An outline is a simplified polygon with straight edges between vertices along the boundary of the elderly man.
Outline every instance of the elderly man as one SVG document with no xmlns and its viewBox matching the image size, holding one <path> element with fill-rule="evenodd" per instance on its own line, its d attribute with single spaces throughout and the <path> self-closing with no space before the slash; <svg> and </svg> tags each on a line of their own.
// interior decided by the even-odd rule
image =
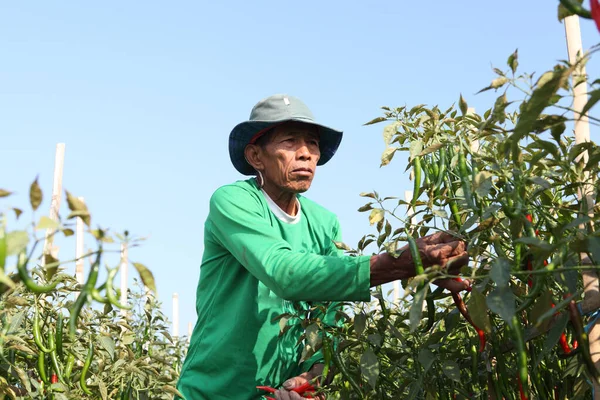
<svg viewBox="0 0 600 400">
<path fill-rule="evenodd" d="M 342 139 L 342 133 L 316 122 L 310 110 L 297 98 L 285 95 L 274 95 L 261 101 L 253 108 L 249 120 L 236 126 L 230 134 L 229 150 L 232 163 L 241 174 L 253 177 L 220 187 L 210 199 L 210 210 L 204 228 L 204 251 L 197 294 L 197 319 L 177 389 L 189 400 L 214 399 L 260 399 L 264 393 L 256 389 L 257 384 L 281 388 L 273 395 L 279 399 L 302 399 L 292 389 L 319 375 L 322 370 L 318 355 L 300 364 L 301 348 L 297 343 L 302 331 L 295 324 L 281 337 L 279 322 L 273 319 L 286 312 L 295 313 L 295 307 L 309 308 L 308 302 L 331 301 L 369 301 L 371 287 L 416 275 L 410 252 L 404 251 L 397 259 L 385 253 L 373 256 L 344 256 L 333 243 L 340 240 L 340 227 L 336 215 L 301 195 L 309 189 L 318 166 L 327 163 L 335 153 Z M 454 272 L 468 262 L 465 245 L 444 232 L 416 240 L 425 266 L 451 264 Z M 465 289 L 465 283 L 447 280 L 439 284 L 453 291 Z"/>
</svg>

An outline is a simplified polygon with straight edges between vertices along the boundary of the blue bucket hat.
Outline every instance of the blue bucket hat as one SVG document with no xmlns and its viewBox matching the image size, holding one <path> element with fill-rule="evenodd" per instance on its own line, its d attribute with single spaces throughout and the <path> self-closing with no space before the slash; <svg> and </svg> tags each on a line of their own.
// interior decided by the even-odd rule
<svg viewBox="0 0 600 400">
<path fill-rule="evenodd" d="M 249 120 L 241 123 L 234 127 L 230 134 L 229 141 L 229 151 L 231 160 L 235 168 L 244 175 L 255 175 L 255 170 L 247 161 L 244 154 L 247 145 L 255 142 L 258 138 L 276 126 L 288 121 L 295 121 L 309 124 L 318 127 L 320 138 L 319 143 L 321 155 L 317 165 L 323 165 L 329 161 L 337 150 L 342 140 L 343 132 L 331 128 L 315 122 L 312 112 L 308 108 L 302 101 L 295 97 L 283 94 L 276 94 L 260 101 L 252 109 Z"/>
</svg>

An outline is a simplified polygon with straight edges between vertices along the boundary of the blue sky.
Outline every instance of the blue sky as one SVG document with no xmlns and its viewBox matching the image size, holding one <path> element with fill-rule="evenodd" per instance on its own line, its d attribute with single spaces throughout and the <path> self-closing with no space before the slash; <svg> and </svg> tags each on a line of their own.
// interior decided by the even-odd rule
<svg viewBox="0 0 600 400">
<path fill-rule="evenodd" d="M 288 93 L 302 98 L 321 122 L 345 131 L 344 142 L 331 162 L 319 169 L 313 186 L 306 195 L 339 215 L 346 243 L 355 244 L 362 235 L 372 231 L 366 216 L 355 211 L 366 202 L 357 194 L 375 189 L 385 195 L 401 195 L 410 188 L 403 158 L 380 170 L 379 162 L 384 146 L 381 136 L 383 125 L 361 126 L 380 114 L 380 107 L 425 104 L 449 107 L 463 94 L 470 106 L 482 111 L 492 106 L 495 93 L 474 94 L 493 79 L 492 66 L 504 68 L 506 57 L 518 47 L 521 71 L 542 73 L 567 56 L 564 29 L 557 19 L 555 2 L 510 0 L 501 3 L 467 0 L 458 2 L 354 1 L 277 1 L 167 2 L 133 1 L 123 2 L 4 2 L 0 7 L 0 44 L 3 56 L 0 65 L 0 156 L 3 162 L 0 187 L 18 192 L 0 205 L 26 206 L 28 186 L 38 173 L 47 197 L 36 217 L 48 212 L 55 148 L 60 141 L 66 144 L 64 187 L 74 194 L 86 197 L 94 222 L 118 232 L 127 229 L 135 235 L 148 237 L 145 245 L 130 252 L 131 258 L 144 263 L 154 272 L 165 313 L 171 318 L 171 293 L 179 292 L 182 333 L 195 318 L 195 293 L 202 253 L 202 233 L 210 195 L 219 186 L 242 178 L 229 163 L 226 138 L 234 125 L 247 119 L 255 102 L 274 93 Z M 600 36 L 590 21 L 581 21 L 584 49 L 600 42 Z M 588 65 L 588 72 L 599 71 L 597 58 Z M 72 256 L 68 247 L 61 249 L 61 258 Z M 596 141 L 598 130 L 592 127 L 592 139 Z"/>
</svg>

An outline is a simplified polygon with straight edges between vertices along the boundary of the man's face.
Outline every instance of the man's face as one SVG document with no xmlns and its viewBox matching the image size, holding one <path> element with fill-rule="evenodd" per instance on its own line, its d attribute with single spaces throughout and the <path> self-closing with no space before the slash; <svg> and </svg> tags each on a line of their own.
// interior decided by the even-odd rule
<svg viewBox="0 0 600 400">
<path fill-rule="evenodd" d="M 265 182 L 265 189 L 278 190 L 282 192 L 302 193 L 308 190 L 312 182 L 320 155 L 318 129 L 311 125 L 293 122 L 289 122 L 275 128 L 268 138 L 266 144 L 262 145 L 260 153 L 264 168 L 262 172 Z"/>
</svg>

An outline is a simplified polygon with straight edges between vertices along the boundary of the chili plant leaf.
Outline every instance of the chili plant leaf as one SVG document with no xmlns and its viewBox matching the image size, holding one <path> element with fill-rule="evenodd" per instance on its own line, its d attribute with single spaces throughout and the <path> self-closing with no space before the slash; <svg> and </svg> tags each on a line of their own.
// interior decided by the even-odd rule
<svg viewBox="0 0 600 400">
<path fill-rule="evenodd" d="M 442 369 L 445 375 L 452 380 L 456 382 L 460 382 L 460 369 L 458 365 L 455 361 L 449 360 L 442 362 Z"/>
<path fill-rule="evenodd" d="M 520 140 L 533 130 L 534 125 L 543 111 L 549 104 L 550 100 L 564 84 L 572 72 L 574 67 L 568 68 L 559 68 L 553 71 L 547 72 L 538 80 L 536 88 L 529 99 L 524 103 L 519 117 L 515 126 L 514 131 L 510 138 L 514 158 L 518 149 Z"/>
<path fill-rule="evenodd" d="M 473 288 L 471 292 L 470 297 L 468 301 L 468 309 L 472 319 L 475 324 L 476 325 L 484 330 L 487 334 L 491 333 L 491 325 L 488 313 L 488 308 L 486 304 L 486 298 L 480 291 L 475 288 Z"/>
<path fill-rule="evenodd" d="M 99 339 L 100 346 L 106 350 L 110 356 L 112 361 L 113 359 L 114 361 L 114 354 L 116 345 L 114 341 L 111 337 L 105 336 L 101 336 Z"/>
<path fill-rule="evenodd" d="M 419 351 L 418 359 L 421 364 L 423 367 L 425 372 L 427 372 L 433 363 L 435 359 L 435 356 L 430 350 L 426 348 L 422 348 L 420 352 Z"/>
<path fill-rule="evenodd" d="M 459 101 L 459 107 L 461 111 L 462 115 L 466 115 L 468 110 L 468 105 L 466 101 L 464 99 L 462 95 L 463 94 L 460 94 Z"/>
<path fill-rule="evenodd" d="M 597 89 L 592 91 L 589 95 L 589 99 L 586 104 L 582 110 L 581 115 L 585 115 L 599 100 L 600 102 L 600 89 Z"/>
<path fill-rule="evenodd" d="M 29 237 L 27 231 L 14 231 L 6 233 L 6 241 L 7 247 L 6 254 L 7 256 L 16 255 L 27 247 L 29 241 Z"/>
<path fill-rule="evenodd" d="M 515 301 L 514 295 L 508 286 L 501 288 L 497 288 L 490 292 L 487 296 L 486 302 L 489 309 L 501 317 L 506 322 L 510 324 L 512 319 L 516 312 Z"/>
<path fill-rule="evenodd" d="M 12 194 L 12 192 L 0 188 L 0 198 L 2 197 L 6 197 Z"/>
<path fill-rule="evenodd" d="M 368 348 L 362 355 L 360 361 L 360 366 L 362 375 L 364 376 L 371 387 L 375 388 L 379 374 L 379 361 L 377 357 L 371 348 Z"/>
<path fill-rule="evenodd" d="M 398 147 L 387 147 L 382 154 L 380 167 L 388 165 L 392 159 L 395 153 L 398 149 Z"/>
<path fill-rule="evenodd" d="M 305 330 L 307 342 L 311 347 L 313 349 L 317 349 L 318 347 L 321 343 L 321 339 L 319 333 L 319 328 L 317 324 L 315 323 L 311 323 Z"/>
<path fill-rule="evenodd" d="M 518 49 L 516 49 L 513 54 L 510 55 L 507 61 L 507 65 L 510 67 L 513 74 L 517 72 L 516 71 L 518 66 Z"/>
<path fill-rule="evenodd" d="M 562 333 L 564 332 L 566 327 L 569 320 L 569 316 L 567 312 L 563 312 L 555 321 L 554 324 L 548 333 L 545 340 L 542 352 L 536 360 L 536 365 L 551 352 L 558 342 Z"/>
<path fill-rule="evenodd" d="M 511 263 L 507 259 L 503 258 L 497 258 L 493 263 L 491 268 L 490 275 L 499 288 L 508 287 L 508 283 L 510 279 L 510 275 Z"/>
<path fill-rule="evenodd" d="M 383 131 L 383 136 L 384 142 L 388 147 L 392 142 L 393 137 L 397 134 L 397 128 L 402 124 L 399 122 L 395 122 L 391 124 L 390 124 L 385 127 Z"/>
<path fill-rule="evenodd" d="M 371 225 L 373 225 L 379 222 L 379 221 L 383 220 L 385 212 L 381 209 L 373 209 L 370 214 L 369 219 L 370 226 Z"/>
<path fill-rule="evenodd" d="M 32 206 L 33 211 L 37 210 L 42 201 L 43 197 L 42 191 L 38 183 L 38 179 L 36 176 L 36 178 L 32 184 L 31 184 L 29 193 L 31 208 Z"/>
<path fill-rule="evenodd" d="M 364 126 L 369 125 L 370 125 L 385 121 L 388 120 L 384 117 L 378 117 L 364 124 Z"/>
<path fill-rule="evenodd" d="M 60 223 L 46 216 L 42 216 L 39 221 L 35 228 L 35 229 L 39 230 L 50 229 L 55 229 L 59 227 Z"/>
<path fill-rule="evenodd" d="M 144 265 L 140 263 L 133 262 L 132 264 L 137 270 L 144 285 L 149 288 L 152 292 L 157 293 L 154 276 L 151 271 Z"/>
<path fill-rule="evenodd" d="M 530 320 L 534 325 L 538 325 L 538 320 L 539 322 L 541 316 L 551 309 L 552 302 L 552 298 L 551 294 L 548 290 L 544 290 L 540 295 L 534 304 L 531 310 L 530 315 Z M 540 330 L 544 331 L 546 328 L 549 322 L 547 319 L 539 324 Z M 542 276 L 538 276 L 539 279 Z"/>
<path fill-rule="evenodd" d="M 354 327 L 355 333 L 357 337 L 360 337 L 366 326 L 366 316 L 362 311 L 354 316 Z"/>
<path fill-rule="evenodd" d="M 421 321 L 424 305 L 424 301 L 428 291 L 429 285 L 425 285 L 419 290 L 418 290 L 414 297 L 409 313 L 410 327 L 410 331 L 414 332 L 418 326 L 419 322 Z"/>
<path fill-rule="evenodd" d="M 71 219 L 76 217 L 80 217 L 85 224 L 89 227 L 91 222 L 91 217 L 88 209 L 86 204 L 80 199 L 76 197 L 66 190 L 65 190 L 68 206 L 71 211 L 67 219 Z"/>
</svg>

